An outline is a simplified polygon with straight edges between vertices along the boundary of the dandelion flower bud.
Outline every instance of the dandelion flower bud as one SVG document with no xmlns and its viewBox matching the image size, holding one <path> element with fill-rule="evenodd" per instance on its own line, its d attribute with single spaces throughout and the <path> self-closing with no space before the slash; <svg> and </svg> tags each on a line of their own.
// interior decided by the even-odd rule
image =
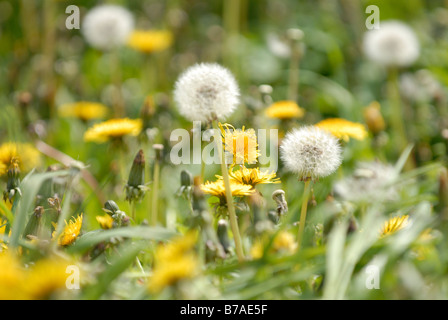
<svg viewBox="0 0 448 320">
<path fill-rule="evenodd" d="M 321 177 L 325 177 L 333 173 L 340 165 L 342 161 L 341 152 L 341 148 L 339 144 L 338 139 L 331 134 L 321 129 L 311 126 L 295 129 L 287 134 L 284 139 L 280 148 L 282 160 L 283 160 L 287 169 L 298 174 L 300 180 L 314 180 Z"/>
<path fill-rule="evenodd" d="M 90 10 L 85 17 L 82 27 L 82 32 L 87 42 L 94 47 L 101 50 L 109 50 L 126 44 L 130 35 L 134 28 L 134 19 L 131 13 L 123 7 L 115 5 L 100 5 Z"/>
<path fill-rule="evenodd" d="M 374 29 L 367 32 L 364 37 L 363 46 L 364 51 L 368 58 L 374 62 L 387 67 L 405 67 L 413 64 L 420 54 L 420 47 L 419 42 L 414 32 L 410 27 L 403 23 L 398 21 L 389 21 L 385 22 L 381 22 L 380 29 Z"/>
<path fill-rule="evenodd" d="M 145 184 L 144 180 L 145 166 L 145 161 L 144 157 L 143 150 L 139 150 L 139 151 L 134 159 L 129 176 L 128 182 L 125 187 L 126 193 L 126 200 L 130 201 L 140 201 L 144 196 L 148 188 Z"/>
<path fill-rule="evenodd" d="M 239 102 L 239 98 L 240 94 L 238 85 L 234 77 L 229 70 L 217 64 L 202 63 L 191 67 L 184 72 L 177 81 L 175 86 L 174 97 L 181 115 L 191 121 L 203 121 L 207 122 L 212 121 L 216 116 L 219 120 L 223 120 L 233 113 Z"/>
</svg>

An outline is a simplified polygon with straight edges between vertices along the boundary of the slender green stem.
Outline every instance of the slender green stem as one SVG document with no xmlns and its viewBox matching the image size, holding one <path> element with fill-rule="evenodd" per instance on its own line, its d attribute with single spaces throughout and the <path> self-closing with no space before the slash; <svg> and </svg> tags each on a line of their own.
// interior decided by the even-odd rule
<svg viewBox="0 0 448 320">
<path fill-rule="evenodd" d="M 292 45 L 291 51 L 290 66 L 289 74 L 288 93 L 288 99 L 292 101 L 297 101 L 298 97 L 299 75 L 299 67 L 301 54 L 298 41 L 294 41 Z"/>
<path fill-rule="evenodd" d="M 131 211 L 131 217 L 135 224 L 136 222 L 136 206 L 135 201 L 132 200 L 130 203 Z"/>
<path fill-rule="evenodd" d="M 225 64 L 229 66 L 233 72 L 238 73 L 238 59 L 236 59 L 235 48 L 238 48 L 238 36 L 240 25 L 240 10 L 241 0 L 227 0 L 223 2 L 223 17 L 226 34 L 225 46 L 224 51 L 225 52 L 224 59 Z"/>
<path fill-rule="evenodd" d="M 400 153 L 406 147 L 407 143 L 406 133 L 405 128 L 403 121 L 403 115 L 401 99 L 399 91 L 398 82 L 398 71 L 394 68 L 389 70 L 388 88 L 389 102 L 391 106 L 390 113 L 390 120 L 393 132 L 393 137 L 395 142 L 394 146 Z"/>
<path fill-rule="evenodd" d="M 113 50 L 110 54 L 111 72 L 111 82 L 115 87 L 113 93 L 113 101 L 114 117 L 119 118 L 125 116 L 125 113 L 123 97 L 121 91 L 121 67 L 120 62 L 119 55 L 117 50 Z"/>
<path fill-rule="evenodd" d="M 304 193 L 302 201 L 302 205 L 300 219 L 299 225 L 298 240 L 298 247 L 300 248 L 302 244 L 304 227 L 305 225 L 307 212 L 308 202 L 310 194 L 311 186 L 311 180 L 306 180 L 305 182 L 304 189 Z"/>
<path fill-rule="evenodd" d="M 226 196 L 227 209 L 228 211 L 231 228 L 234 238 L 236 251 L 239 262 L 244 261 L 244 255 L 241 238 L 239 230 L 238 223 L 236 215 L 233 201 L 229 175 L 225 160 L 225 156 L 221 140 L 222 141 L 219 128 L 218 127 L 217 120 L 213 120 L 212 124 L 214 129 L 215 139 L 220 157 L 221 169 L 225 188 Z"/>
<path fill-rule="evenodd" d="M 154 174 L 153 181 L 152 196 L 152 200 L 151 221 L 151 225 L 155 226 L 157 225 L 158 215 L 158 194 L 160 175 L 160 165 L 158 160 L 156 159 L 154 163 Z"/>
</svg>

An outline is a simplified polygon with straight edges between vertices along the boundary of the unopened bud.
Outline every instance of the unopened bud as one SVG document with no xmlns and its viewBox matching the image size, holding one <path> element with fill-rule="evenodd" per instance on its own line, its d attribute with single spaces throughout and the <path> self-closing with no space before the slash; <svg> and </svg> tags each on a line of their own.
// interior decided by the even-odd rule
<svg viewBox="0 0 448 320">
<path fill-rule="evenodd" d="M 181 173 L 181 186 L 186 187 L 191 187 L 193 183 L 193 178 L 190 172 L 186 171 L 187 170 L 182 170 Z"/>
<path fill-rule="evenodd" d="M 17 158 L 12 158 L 10 164 L 9 168 L 7 172 L 7 185 L 6 189 L 3 194 L 3 197 L 4 201 L 8 200 L 12 203 L 14 196 L 17 194 L 21 195 L 21 191 L 19 187 L 20 183 L 19 175 L 20 176 L 19 162 Z"/>
<path fill-rule="evenodd" d="M 104 206 L 103 210 L 110 215 L 112 215 L 116 212 L 120 210 L 117 204 L 112 200 L 108 200 L 104 205 Z"/>
<path fill-rule="evenodd" d="M 128 185 L 131 186 L 136 187 L 144 184 L 145 164 L 145 162 L 143 150 L 140 149 L 134 159 L 129 176 L 128 181 Z"/>
<path fill-rule="evenodd" d="M 365 122 L 370 131 L 374 134 L 377 134 L 385 129 L 386 125 L 383 117 L 381 113 L 381 108 L 380 104 L 376 101 L 372 102 L 370 105 L 365 108 L 364 109 L 363 113 Z"/>
<path fill-rule="evenodd" d="M 224 249 L 227 254 L 230 250 L 229 251 L 230 246 L 230 242 L 228 236 L 228 224 L 226 220 L 222 219 L 221 218 L 218 222 L 218 226 L 217 231 L 218 238 L 220 243 Z"/>
<path fill-rule="evenodd" d="M 126 193 L 126 200 L 130 201 L 139 201 L 143 198 L 145 194 L 148 189 L 145 184 L 144 179 L 145 181 L 145 162 L 143 150 L 141 148 L 134 159 L 129 176 L 128 182 L 125 187 Z"/>
</svg>

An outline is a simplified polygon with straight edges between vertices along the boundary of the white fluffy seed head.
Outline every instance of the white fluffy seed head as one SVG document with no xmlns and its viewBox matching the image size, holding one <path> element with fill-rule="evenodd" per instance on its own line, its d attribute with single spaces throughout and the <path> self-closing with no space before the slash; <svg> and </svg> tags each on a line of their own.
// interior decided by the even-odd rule
<svg viewBox="0 0 448 320">
<path fill-rule="evenodd" d="M 342 161 L 341 148 L 338 139 L 329 133 L 323 130 L 313 126 L 307 126 L 298 129 L 294 129 L 285 136 L 280 147 L 281 157 L 287 169 L 298 174 L 300 179 L 304 180 L 309 179 L 314 180 L 318 178 L 325 177 L 331 174 L 340 166 Z"/>
<path fill-rule="evenodd" d="M 217 64 L 205 63 L 201 63 L 193 66 L 186 70 L 178 79 L 175 85 L 174 96 L 177 106 L 181 115 L 191 121 L 201 121 L 208 122 L 212 120 L 215 114 L 220 121 L 226 119 L 236 108 L 239 103 L 239 98 L 240 94 L 238 85 L 234 77 L 229 70 Z"/>
<path fill-rule="evenodd" d="M 407 25 L 398 21 L 387 21 L 382 23 L 381 21 L 380 28 L 371 30 L 365 33 L 364 37 L 363 46 L 364 52 L 370 60 L 387 67 L 395 66 L 400 67 L 405 67 L 414 63 L 420 55 L 420 44 L 413 30 Z"/>
<path fill-rule="evenodd" d="M 91 46 L 101 50 L 107 50 L 124 45 L 127 41 L 134 28 L 134 18 L 130 11 L 123 7 L 116 5 L 100 5 L 92 9 L 86 14 L 82 26 L 82 32 L 86 40 Z"/>
<path fill-rule="evenodd" d="M 393 200 L 398 197 L 397 188 L 392 185 L 398 177 L 398 172 L 393 166 L 377 162 L 362 162 L 358 164 L 356 169 L 352 175 L 336 182 L 334 186 L 335 194 L 342 199 L 351 202 L 381 202 Z"/>
</svg>

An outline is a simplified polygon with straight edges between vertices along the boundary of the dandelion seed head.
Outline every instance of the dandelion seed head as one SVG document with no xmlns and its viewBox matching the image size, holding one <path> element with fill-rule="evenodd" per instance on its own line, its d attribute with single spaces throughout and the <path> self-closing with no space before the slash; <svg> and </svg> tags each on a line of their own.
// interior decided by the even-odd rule
<svg viewBox="0 0 448 320">
<path fill-rule="evenodd" d="M 90 10 L 85 17 L 82 26 L 82 32 L 86 40 L 91 46 L 101 50 L 107 50 L 124 45 L 127 41 L 134 28 L 134 19 L 130 11 L 123 7 L 116 5 L 100 5 Z"/>
<path fill-rule="evenodd" d="M 388 67 L 392 66 L 403 67 L 408 66 L 415 62 L 419 56 L 420 52 L 420 47 L 419 42 L 413 30 L 407 25 L 399 21 L 395 21 L 391 21 L 381 22 L 380 29 L 374 29 L 367 32 L 365 34 L 363 42 L 363 48 L 365 53 L 369 59 L 381 65 Z"/>
<path fill-rule="evenodd" d="M 226 119 L 236 108 L 239 102 L 240 92 L 236 80 L 229 70 L 217 64 L 203 63 L 192 66 L 186 70 L 179 78 L 176 83 L 174 93 L 174 97 L 180 113 L 184 117 L 191 121 L 201 121 L 208 122 L 212 120 L 215 114 L 220 121 Z"/>
<path fill-rule="evenodd" d="M 281 157 L 287 169 L 298 174 L 300 178 L 304 180 L 309 179 L 316 179 L 321 177 L 325 177 L 333 173 L 340 165 L 342 161 L 341 148 L 337 138 L 331 134 L 323 130 L 313 126 L 309 126 L 293 130 L 286 135 L 280 147 Z"/>
<path fill-rule="evenodd" d="M 354 202 L 362 202 L 366 201 L 373 202 L 392 200 L 397 197 L 396 187 L 389 186 L 397 179 L 398 174 L 393 166 L 377 162 L 360 162 L 352 175 L 336 182 L 334 186 L 334 191 L 336 195 L 344 200 Z"/>
</svg>

